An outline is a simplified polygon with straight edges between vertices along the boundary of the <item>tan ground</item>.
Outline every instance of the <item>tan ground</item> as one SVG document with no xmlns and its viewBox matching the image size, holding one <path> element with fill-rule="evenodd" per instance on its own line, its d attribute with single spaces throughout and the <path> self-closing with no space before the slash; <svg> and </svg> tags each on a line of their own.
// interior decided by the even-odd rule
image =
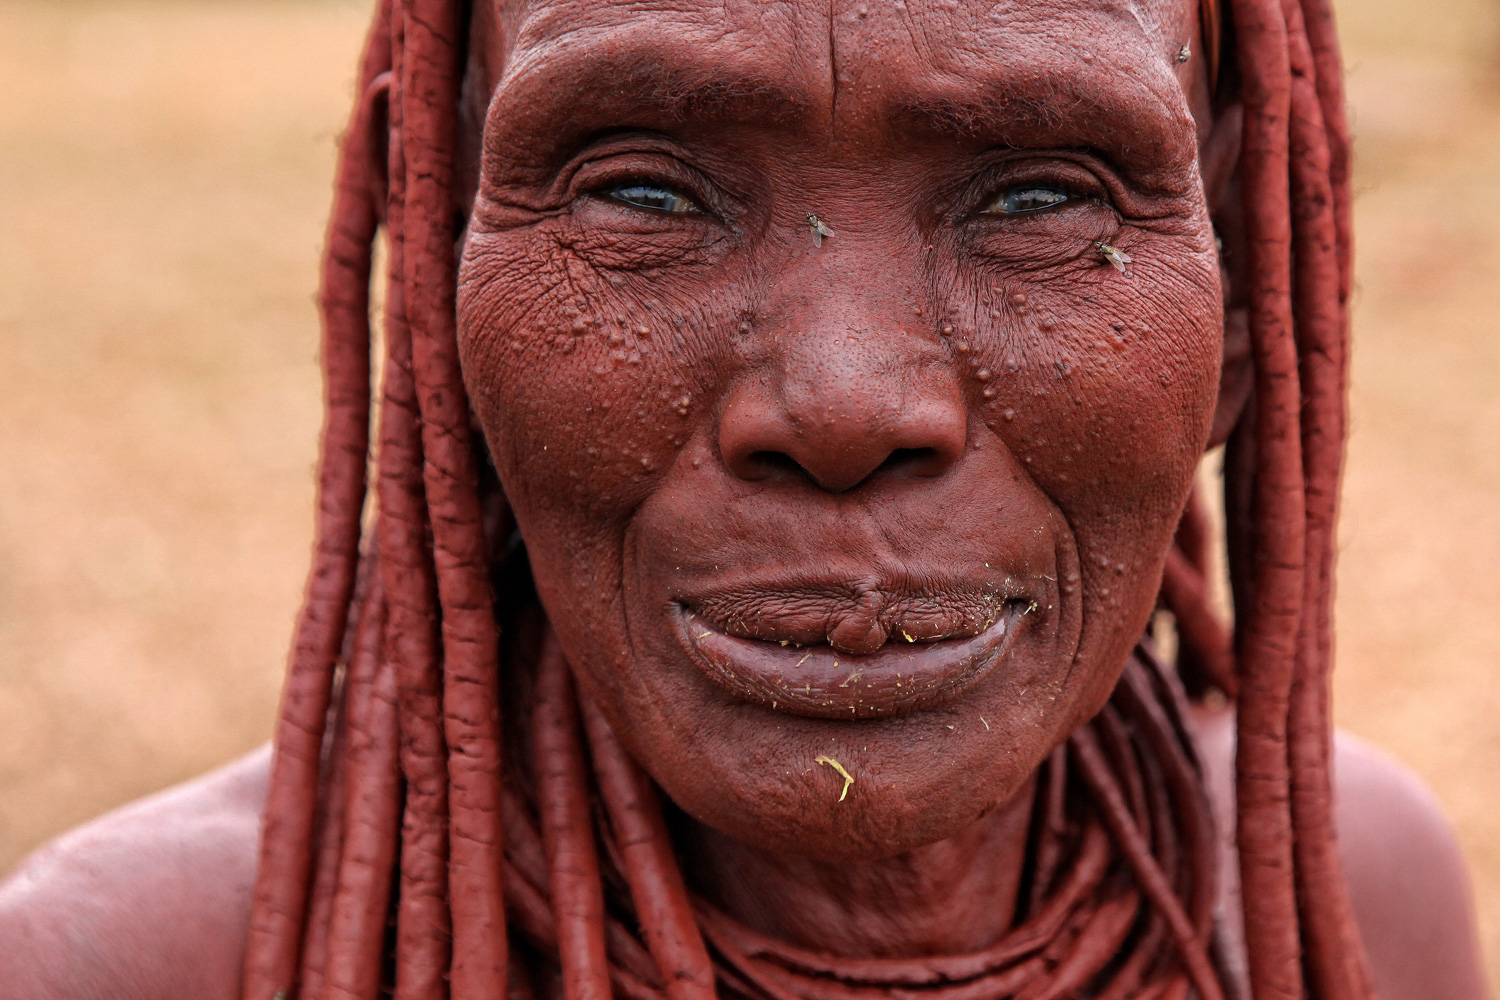
<svg viewBox="0 0 1500 1000">
<path fill-rule="evenodd" d="M 191 775 L 258 744 L 269 732 L 286 638 L 308 552 L 311 460 L 318 415 L 311 298 L 335 136 L 350 97 L 350 75 L 367 5 L 343 0 L 0 2 L 0 416 L 0 871 L 38 842 L 113 805 Z M 1500 570 L 1500 193 L 1500 7 L 1483 0 L 1346 0 L 1344 14 L 1359 162 L 1360 287 L 1354 384 L 1354 429 L 1343 532 L 1338 709 L 1342 724 L 1394 751 L 1431 783 L 1456 820 L 1475 870 L 1491 969 L 1500 969 Z"/>
</svg>

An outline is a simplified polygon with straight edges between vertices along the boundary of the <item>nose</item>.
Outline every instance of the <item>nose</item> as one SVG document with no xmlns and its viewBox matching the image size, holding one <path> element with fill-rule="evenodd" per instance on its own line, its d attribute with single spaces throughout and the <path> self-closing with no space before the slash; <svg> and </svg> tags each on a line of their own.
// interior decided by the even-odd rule
<svg viewBox="0 0 1500 1000">
<path fill-rule="evenodd" d="M 772 360 L 769 372 L 746 380 L 732 390 L 719 425 L 719 447 L 725 465 L 737 477 L 749 481 L 804 477 L 824 490 L 839 494 L 881 477 L 939 477 L 961 458 L 966 440 L 966 410 L 957 384 L 945 367 L 923 353 L 919 344 L 904 345 L 909 357 L 901 357 L 900 338 L 882 337 L 859 343 L 857 338 L 800 338 L 800 345 Z"/>
</svg>

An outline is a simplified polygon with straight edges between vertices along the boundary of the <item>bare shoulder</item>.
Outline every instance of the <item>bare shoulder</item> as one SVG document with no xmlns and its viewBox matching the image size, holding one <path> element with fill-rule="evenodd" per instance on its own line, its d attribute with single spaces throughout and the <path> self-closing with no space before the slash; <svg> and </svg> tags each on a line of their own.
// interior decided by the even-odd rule
<svg viewBox="0 0 1500 1000">
<path fill-rule="evenodd" d="M 14 1000 L 136 1000 L 236 998 L 270 755 L 265 747 L 207 775 L 128 805 L 58 838 L 23 861 L 0 885 L 0 978 Z"/>
<path fill-rule="evenodd" d="M 1432 792 L 1413 772 L 1390 756 L 1350 734 L 1339 732 L 1335 738 L 1335 817 L 1341 857 L 1355 913 L 1369 957 L 1377 997 L 1381 1000 L 1427 1000 L 1433 996 L 1454 1000 L 1485 1000 L 1489 997 L 1480 956 L 1469 873 L 1452 826 Z M 1197 714 L 1204 760 L 1221 825 L 1232 823 L 1233 715 L 1226 712 Z"/>
<path fill-rule="evenodd" d="M 1454 830 L 1432 792 L 1413 772 L 1373 746 L 1344 733 L 1336 741 L 1335 803 L 1340 849 L 1354 907 L 1369 955 L 1379 997 L 1394 999 L 1440 996 L 1460 1000 L 1488 998 L 1480 956 L 1469 873 Z"/>
</svg>

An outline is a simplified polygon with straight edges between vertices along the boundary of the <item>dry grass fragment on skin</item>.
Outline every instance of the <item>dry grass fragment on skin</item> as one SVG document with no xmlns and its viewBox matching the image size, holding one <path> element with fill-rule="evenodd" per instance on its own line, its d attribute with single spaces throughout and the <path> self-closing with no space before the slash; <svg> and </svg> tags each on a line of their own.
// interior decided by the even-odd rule
<svg viewBox="0 0 1500 1000">
<path fill-rule="evenodd" d="M 820 754 L 815 759 L 815 763 L 830 766 L 845 780 L 838 801 L 843 803 L 849 789 L 854 782 L 854 778 L 839 761 L 827 755 Z"/>
</svg>

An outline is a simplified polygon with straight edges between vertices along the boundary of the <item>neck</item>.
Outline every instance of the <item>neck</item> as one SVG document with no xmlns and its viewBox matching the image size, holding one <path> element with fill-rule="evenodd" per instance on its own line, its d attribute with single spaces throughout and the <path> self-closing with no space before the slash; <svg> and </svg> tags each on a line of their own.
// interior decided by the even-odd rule
<svg viewBox="0 0 1500 1000">
<path fill-rule="evenodd" d="M 909 957 L 977 952 L 999 941 L 1012 925 L 1025 861 L 1034 785 L 1029 781 L 1009 802 L 952 837 L 896 856 L 873 861 L 833 862 L 765 852 L 689 819 L 681 842 L 687 856 L 685 874 L 694 889 L 722 911 L 755 931 L 807 949 L 849 957 Z"/>
</svg>

